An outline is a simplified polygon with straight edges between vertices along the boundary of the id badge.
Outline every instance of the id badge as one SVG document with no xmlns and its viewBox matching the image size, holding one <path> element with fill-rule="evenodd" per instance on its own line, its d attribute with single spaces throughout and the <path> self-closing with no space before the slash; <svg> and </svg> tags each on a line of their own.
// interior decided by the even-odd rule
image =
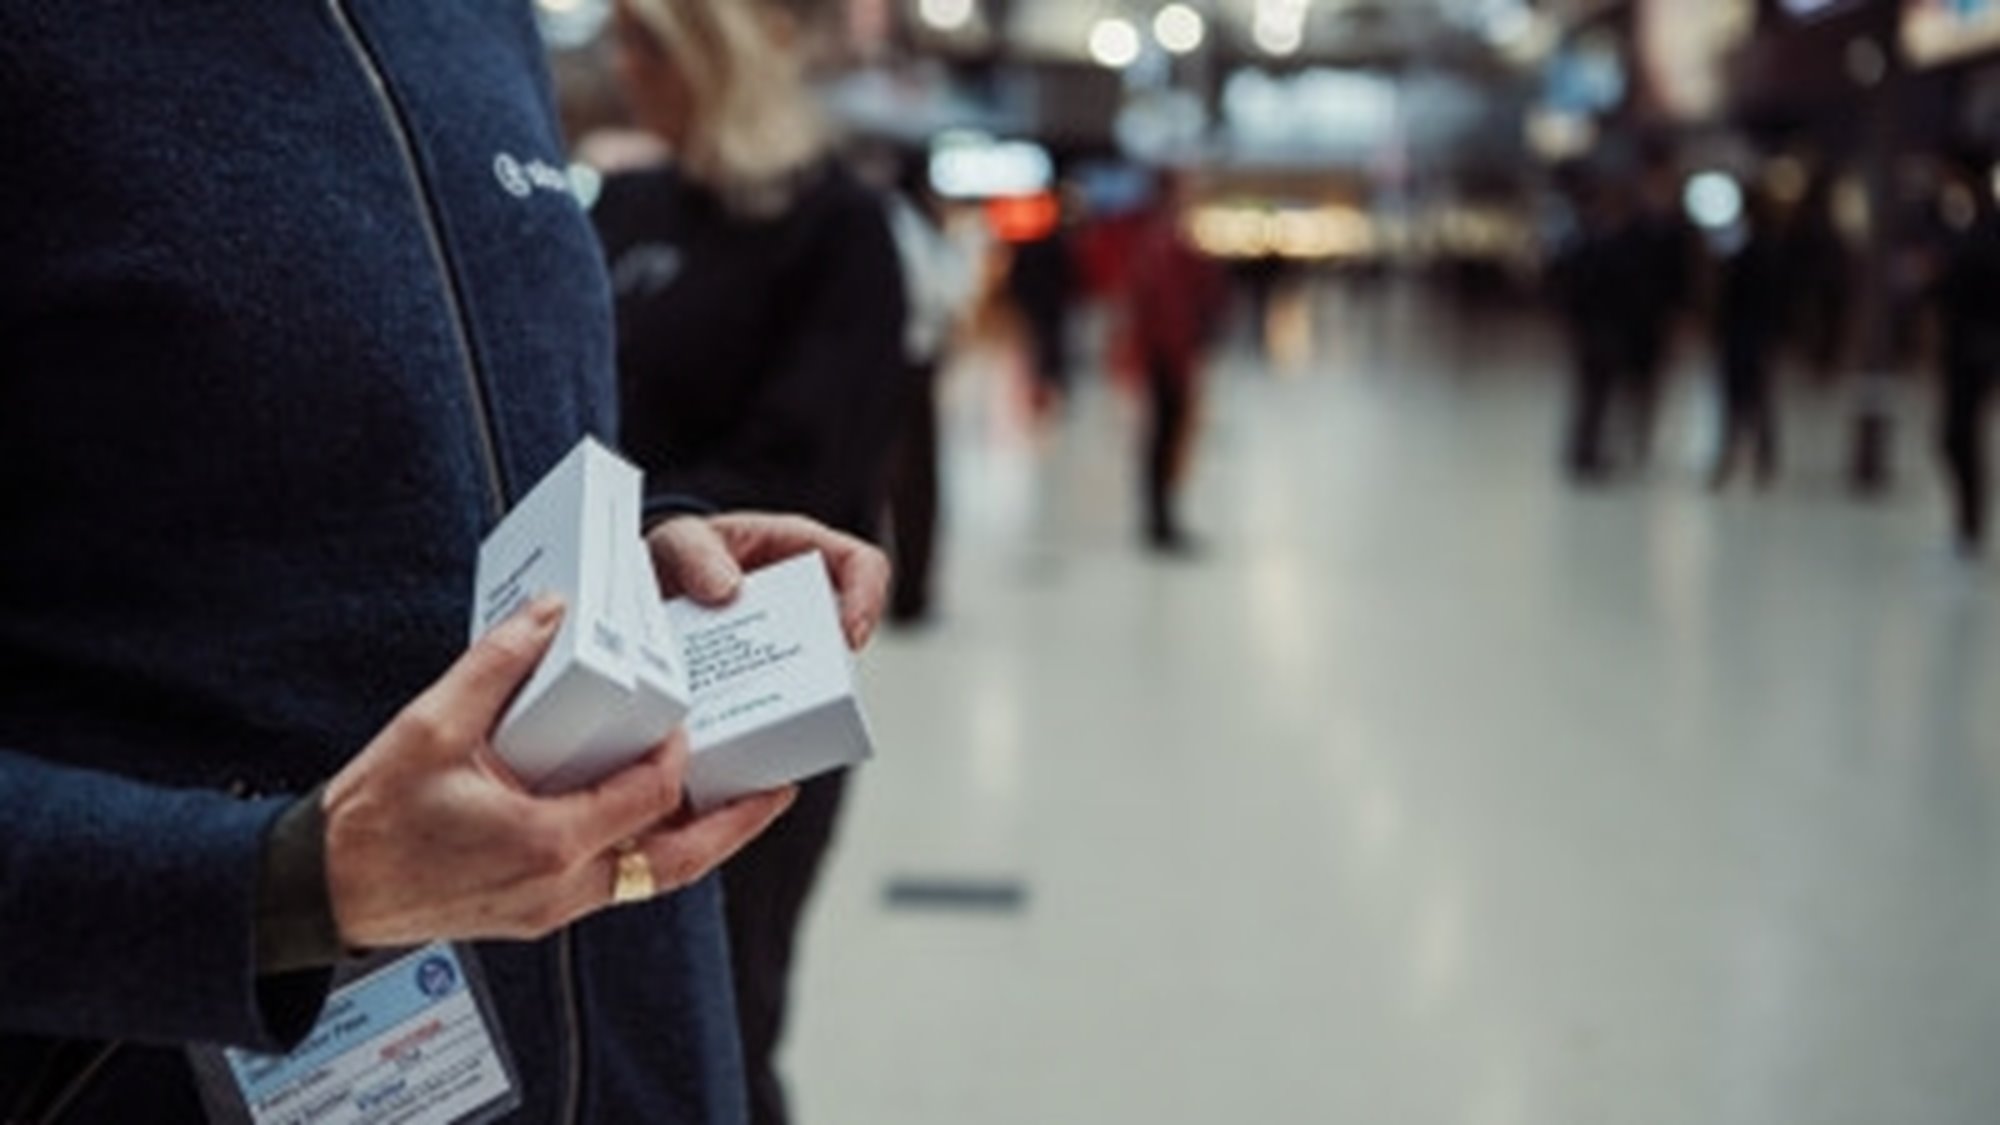
<svg viewBox="0 0 2000 1125">
<path fill-rule="evenodd" d="M 517 1108 L 521 1101 L 518 1081 L 473 952 L 465 946 L 433 944 L 409 952 L 365 962 L 341 974 L 313 1030 L 290 1055 L 266 1055 L 234 1048 L 199 1047 L 190 1052 L 202 1096 L 214 1125 L 480 1125 Z"/>
</svg>

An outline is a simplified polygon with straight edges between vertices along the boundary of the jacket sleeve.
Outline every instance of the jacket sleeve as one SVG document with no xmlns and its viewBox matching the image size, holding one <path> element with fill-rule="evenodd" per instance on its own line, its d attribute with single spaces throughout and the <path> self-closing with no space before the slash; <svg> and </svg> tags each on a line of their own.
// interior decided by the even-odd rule
<svg viewBox="0 0 2000 1125">
<path fill-rule="evenodd" d="M 782 303 L 778 326 L 785 336 L 770 369 L 760 374 L 760 390 L 733 430 L 714 445 L 711 454 L 670 474 L 662 484 L 708 499 L 724 510 L 748 507 L 797 511 L 835 521 L 847 518 L 856 498 L 875 495 L 900 421 L 907 380 L 902 348 L 905 307 L 899 261 L 885 215 L 872 198 L 861 196 L 829 213 L 828 225 L 806 260 L 811 268 L 785 281 L 770 299 Z"/>
<path fill-rule="evenodd" d="M 0 991 L 0 1028 L 34 1034 L 161 1043 L 212 1042 L 276 1051 L 304 1036 L 324 1001 L 330 973 L 320 969 L 258 977 L 256 962 L 256 892 L 265 837 L 290 802 L 283 798 L 240 801 L 219 793 L 164 788 L 54 764 L 24 753 L 0 751 Z"/>
</svg>

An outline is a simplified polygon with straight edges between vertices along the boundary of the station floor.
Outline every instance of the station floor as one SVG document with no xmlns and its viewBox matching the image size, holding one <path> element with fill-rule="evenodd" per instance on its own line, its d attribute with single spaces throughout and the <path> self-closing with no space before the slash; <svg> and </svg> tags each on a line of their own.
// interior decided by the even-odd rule
<svg viewBox="0 0 2000 1125">
<path fill-rule="evenodd" d="M 1773 490 L 1708 494 L 1698 466 L 1713 429 L 1691 343 L 1646 480 L 1577 493 L 1552 471 L 1561 392 L 1559 349 L 1530 321 L 1459 318 L 1412 290 L 1315 294 L 1280 323 L 1281 361 L 1260 363 L 1239 340 L 1217 364 L 1187 511 L 1211 549 L 1198 562 L 1156 560 L 1136 549 L 1131 401 L 1090 377 L 1057 425 L 1028 426 L 1002 356 L 974 354 L 949 376 L 948 526 L 937 623 L 879 641 L 862 670 L 880 756 L 861 775 L 805 935 L 787 1069 L 802 1125 L 1214 1125 L 1219 1122 L 1450 1125 L 1987 1125 L 2000 1119 L 2000 570 L 1962 566 L 1947 552 L 1921 388 L 1899 400 L 1897 483 L 1884 499 L 1859 504 L 1842 490 L 1847 400 L 1805 387 L 1787 398 L 1786 471 Z"/>
</svg>

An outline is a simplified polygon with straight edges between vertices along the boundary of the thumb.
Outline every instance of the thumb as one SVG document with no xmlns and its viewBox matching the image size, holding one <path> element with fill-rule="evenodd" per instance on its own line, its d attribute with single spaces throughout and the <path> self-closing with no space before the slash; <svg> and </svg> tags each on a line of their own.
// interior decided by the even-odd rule
<svg viewBox="0 0 2000 1125">
<path fill-rule="evenodd" d="M 491 731 L 503 708 L 536 668 L 558 631 L 565 610 L 561 599 L 554 595 L 543 595 L 480 637 L 452 666 L 431 690 L 447 712 L 475 728 L 464 733 L 471 738 L 483 737 Z"/>
<path fill-rule="evenodd" d="M 741 569 L 720 532 L 704 518 L 686 516 L 672 519 L 663 524 L 648 537 L 668 587 L 704 605 L 720 605 L 733 597 L 742 579 Z"/>
</svg>

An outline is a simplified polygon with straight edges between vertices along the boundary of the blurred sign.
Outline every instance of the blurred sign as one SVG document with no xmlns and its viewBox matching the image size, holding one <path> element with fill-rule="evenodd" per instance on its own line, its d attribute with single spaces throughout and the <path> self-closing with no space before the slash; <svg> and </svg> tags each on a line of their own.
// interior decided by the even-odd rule
<svg viewBox="0 0 2000 1125">
<path fill-rule="evenodd" d="M 991 199 L 984 207 L 989 229 L 996 239 L 1011 244 L 1041 241 L 1054 233 L 1061 220 L 1061 205 L 1052 193 L 1045 192 L 1036 195 Z"/>
<path fill-rule="evenodd" d="M 973 133 L 941 137 L 930 155 L 929 175 L 932 186 L 944 199 L 970 200 L 1037 195 L 1048 190 L 1053 184 L 1053 162 L 1046 148 L 1028 141 L 1001 141 Z"/>
<path fill-rule="evenodd" d="M 2000 47 L 2000 0 L 1904 0 L 1902 23 L 1903 46 L 1911 61 L 1920 66 L 1940 64 L 1972 56 Z"/>
</svg>

